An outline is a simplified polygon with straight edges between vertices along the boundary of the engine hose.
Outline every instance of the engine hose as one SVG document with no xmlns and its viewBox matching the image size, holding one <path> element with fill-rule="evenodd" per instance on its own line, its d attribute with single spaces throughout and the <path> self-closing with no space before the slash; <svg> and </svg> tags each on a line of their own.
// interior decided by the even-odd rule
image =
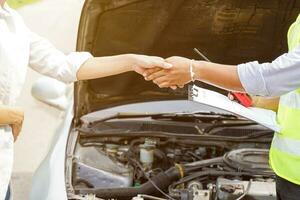
<svg viewBox="0 0 300 200">
<path fill-rule="evenodd" d="M 133 197 L 139 194 L 154 195 L 161 194 L 150 181 L 149 181 L 136 188 L 132 187 L 128 188 L 106 188 L 76 189 L 75 192 L 77 194 L 95 194 L 97 197 L 107 199 L 111 198 L 125 200 L 129 200 Z M 172 183 L 182 178 L 186 172 L 190 172 L 195 170 L 206 165 L 214 163 L 218 163 L 221 161 L 222 157 L 219 158 L 211 159 L 210 160 L 200 161 L 183 165 L 173 167 L 164 172 L 162 172 L 155 176 L 151 178 L 152 182 L 159 188 L 162 190 L 167 190 Z"/>
<path fill-rule="evenodd" d="M 75 192 L 77 194 L 95 194 L 97 197 L 105 199 L 109 199 L 114 198 L 112 199 L 128 200 L 132 199 L 132 197 L 139 195 L 137 194 L 156 195 L 161 193 L 154 187 L 152 183 L 148 181 L 140 186 L 141 187 L 119 188 L 110 188 L 80 189 L 76 189 Z M 173 167 L 168 170 L 164 172 L 162 172 L 150 179 L 154 182 L 156 186 L 162 190 L 167 190 L 170 184 L 171 184 L 175 181 L 181 178 L 178 169 L 174 167 Z"/>
<path fill-rule="evenodd" d="M 183 165 L 185 169 L 185 170 L 187 173 L 195 171 L 197 171 L 202 168 L 207 166 L 216 165 L 220 165 L 224 163 L 223 161 L 223 157 L 218 157 L 210 159 L 209 159 L 197 161 L 190 163 L 185 164 Z"/>
</svg>

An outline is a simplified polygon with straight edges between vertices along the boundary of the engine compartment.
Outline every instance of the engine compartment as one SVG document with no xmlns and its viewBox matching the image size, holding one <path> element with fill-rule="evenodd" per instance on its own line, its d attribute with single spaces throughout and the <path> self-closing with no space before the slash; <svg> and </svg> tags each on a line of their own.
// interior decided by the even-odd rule
<svg viewBox="0 0 300 200">
<path fill-rule="evenodd" d="M 265 128 L 250 121 L 227 115 L 202 114 L 194 118 L 188 115 L 167 116 L 159 117 L 155 116 L 129 119 L 112 119 L 84 125 L 72 134 L 76 141 L 73 145 L 73 155 L 71 165 L 67 171 L 67 187 L 69 199 L 74 199 L 79 195 L 81 199 L 132 199 L 136 200 L 151 199 L 210 200 L 253 199 L 276 199 L 274 175 L 268 164 L 268 151 L 273 133 Z"/>
</svg>

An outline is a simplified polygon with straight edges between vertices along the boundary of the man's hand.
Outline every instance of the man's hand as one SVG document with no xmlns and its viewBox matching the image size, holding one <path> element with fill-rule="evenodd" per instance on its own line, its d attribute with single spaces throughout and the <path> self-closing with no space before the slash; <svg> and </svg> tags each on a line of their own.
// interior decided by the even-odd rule
<svg viewBox="0 0 300 200">
<path fill-rule="evenodd" d="M 141 67 L 136 67 L 135 70 L 135 72 L 139 73 L 140 75 L 144 76 L 145 80 L 149 80 L 147 78 L 147 74 L 149 74 L 149 75 L 157 72 L 163 70 L 163 69 L 159 67 L 155 67 L 150 69 L 146 69 Z M 177 89 L 177 86 L 170 86 L 170 88 L 174 90 Z"/>
<path fill-rule="evenodd" d="M 177 86 L 182 87 L 191 81 L 190 64 L 191 61 L 189 59 L 181 57 L 172 57 L 165 59 L 168 63 L 172 64 L 173 67 L 169 69 L 154 68 L 152 69 L 144 70 L 139 68 L 136 71 L 141 74 L 145 77 L 145 80 L 152 81 L 156 84 L 161 88 L 171 87 L 172 89 L 176 89 Z"/>
</svg>

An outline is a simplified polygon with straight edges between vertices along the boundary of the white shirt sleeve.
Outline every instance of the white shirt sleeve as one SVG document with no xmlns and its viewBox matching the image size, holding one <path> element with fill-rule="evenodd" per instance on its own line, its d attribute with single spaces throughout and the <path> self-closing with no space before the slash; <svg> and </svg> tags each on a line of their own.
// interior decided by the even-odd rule
<svg viewBox="0 0 300 200">
<path fill-rule="evenodd" d="M 300 44 L 297 48 L 290 52 L 282 55 L 270 63 L 266 63 L 260 64 L 256 61 L 238 65 L 238 74 L 242 84 L 247 93 L 252 95 L 267 96 L 280 96 L 282 95 L 300 88 Z"/>
<path fill-rule="evenodd" d="M 78 80 L 76 75 L 78 70 L 83 63 L 88 59 L 92 57 L 91 53 L 85 52 L 74 52 L 67 55 L 58 50 L 47 40 L 30 31 L 29 30 L 30 47 L 30 51 L 29 66 L 36 71 L 40 73 L 51 77 L 66 83 L 71 83 Z"/>
</svg>

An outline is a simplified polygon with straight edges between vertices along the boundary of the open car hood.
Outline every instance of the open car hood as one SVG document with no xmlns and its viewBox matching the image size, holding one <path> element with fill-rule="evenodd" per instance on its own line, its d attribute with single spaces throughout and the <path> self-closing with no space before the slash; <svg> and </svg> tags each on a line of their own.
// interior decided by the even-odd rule
<svg viewBox="0 0 300 200">
<path fill-rule="evenodd" d="M 200 59 L 193 51 L 194 46 L 199 49 L 214 62 L 236 64 L 252 60 L 269 61 L 287 50 L 286 35 L 289 26 L 295 19 L 299 11 L 300 4 L 290 1 L 265 0 L 259 1 L 245 0 L 114 0 L 86 0 L 81 17 L 78 35 L 77 51 L 89 51 L 95 56 L 104 56 L 128 53 L 155 55 L 165 57 L 178 55 L 196 59 Z M 149 82 L 144 81 L 142 77 L 132 72 L 101 79 L 76 82 L 75 87 L 75 121 L 85 114 L 97 110 L 123 104 L 136 102 L 156 100 L 187 99 L 188 88 L 175 90 L 161 89 Z M 215 89 L 202 83 L 196 83 L 206 88 Z"/>
</svg>

